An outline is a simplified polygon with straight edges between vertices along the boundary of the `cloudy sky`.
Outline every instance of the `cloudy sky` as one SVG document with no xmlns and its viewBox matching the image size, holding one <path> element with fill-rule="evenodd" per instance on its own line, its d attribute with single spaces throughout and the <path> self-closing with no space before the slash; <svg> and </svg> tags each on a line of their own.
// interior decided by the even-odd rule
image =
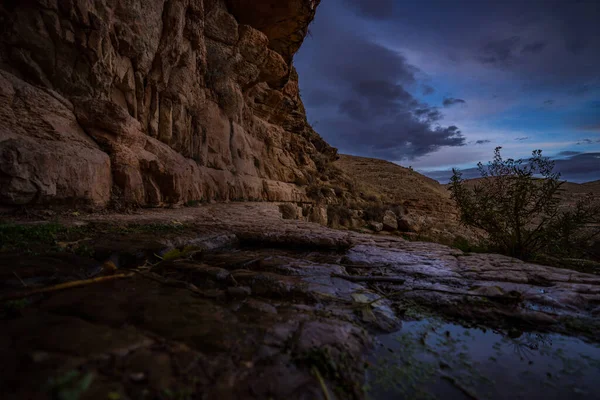
<svg viewBox="0 0 600 400">
<path fill-rule="evenodd" d="M 300 75 L 301 93 L 307 109 L 309 120 L 320 134 L 343 153 L 387 159 L 412 168 L 444 181 L 451 167 L 467 169 L 479 162 L 491 159 L 495 146 L 503 146 L 503 156 L 517 158 L 528 157 L 534 149 L 542 149 L 545 155 L 557 159 L 557 165 L 566 179 L 579 182 L 600 179 L 600 1 L 594 0 L 322 0 L 308 38 L 294 60 Z"/>
</svg>

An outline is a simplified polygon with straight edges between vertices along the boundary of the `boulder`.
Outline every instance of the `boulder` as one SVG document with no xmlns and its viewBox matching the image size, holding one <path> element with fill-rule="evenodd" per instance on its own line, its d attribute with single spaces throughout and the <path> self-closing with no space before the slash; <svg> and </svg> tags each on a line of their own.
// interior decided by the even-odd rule
<svg viewBox="0 0 600 400">
<path fill-rule="evenodd" d="M 324 226 L 328 226 L 328 219 L 327 206 L 315 205 L 310 208 L 309 215 L 309 222 L 317 223 Z"/>
<path fill-rule="evenodd" d="M 384 227 L 383 223 L 371 221 L 370 223 L 369 221 L 369 226 L 372 230 L 376 232 L 380 232 L 382 231 Z"/>
<path fill-rule="evenodd" d="M 391 210 L 387 210 L 384 214 L 383 219 L 383 229 L 387 231 L 394 231 L 398 230 L 398 223 L 396 214 L 392 211 Z"/>
<path fill-rule="evenodd" d="M 286 219 L 295 220 L 302 216 L 302 209 L 296 205 L 291 203 L 284 203 L 279 205 L 279 210 L 281 213 L 283 219 Z"/>
<path fill-rule="evenodd" d="M 397 225 L 399 230 L 403 232 L 419 232 L 421 229 L 421 223 L 420 219 L 416 216 L 403 215 L 403 216 L 397 219 Z"/>
</svg>

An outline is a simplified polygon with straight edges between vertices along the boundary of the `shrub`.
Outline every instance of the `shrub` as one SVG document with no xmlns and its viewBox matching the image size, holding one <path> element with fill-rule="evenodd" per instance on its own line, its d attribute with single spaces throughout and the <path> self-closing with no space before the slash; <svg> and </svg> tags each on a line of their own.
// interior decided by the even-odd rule
<svg viewBox="0 0 600 400">
<path fill-rule="evenodd" d="M 398 217 L 399 217 L 405 214 L 405 209 L 400 205 L 387 205 L 379 203 L 375 203 L 377 204 L 372 204 L 364 208 L 363 215 L 363 219 L 367 221 L 371 221 L 382 222 L 385 212 L 389 210 L 393 212 Z"/>
<path fill-rule="evenodd" d="M 327 209 L 328 220 L 329 224 L 333 226 L 337 224 L 337 225 L 342 226 L 346 226 L 350 224 L 352 217 L 352 213 L 349 208 L 341 205 L 330 205 Z"/>
<path fill-rule="evenodd" d="M 197 207 L 201 205 L 202 201 L 203 200 L 189 200 L 183 205 L 186 207 Z"/>
<path fill-rule="evenodd" d="M 338 186 L 332 186 L 331 189 L 333 189 L 334 192 L 337 197 L 342 197 L 344 192 L 343 188 L 342 188 Z"/>
<path fill-rule="evenodd" d="M 298 211 L 297 207 L 292 204 L 289 203 L 279 204 L 279 209 L 282 215 L 283 220 L 284 219 L 297 219 L 298 215 Z"/>
<path fill-rule="evenodd" d="M 394 205 L 389 207 L 389 209 L 398 217 L 400 217 L 406 214 L 406 212 L 405 208 L 401 205 Z"/>
<path fill-rule="evenodd" d="M 361 193 L 361 197 L 365 200 L 371 202 L 376 202 L 380 200 L 378 196 L 376 194 L 370 193 Z"/>
<path fill-rule="evenodd" d="M 600 205 L 593 203 L 591 195 L 567 211 L 562 210 L 559 203 L 560 188 L 562 184 L 559 173 L 553 172 L 554 162 L 542 156 L 541 150 L 535 150 L 528 161 L 501 158 L 500 147 L 496 147 L 493 160 L 486 167 L 481 163 L 477 164 L 482 178 L 471 190 L 467 187 L 460 172 L 454 168 L 449 190 L 458 206 L 462 223 L 486 231 L 491 246 L 508 255 L 524 259 L 528 259 L 537 253 L 552 251 L 568 254 L 573 243 L 587 243 L 600 233 L 598 227 L 589 227 L 600 222 Z"/>
<path fill-rule="evenodd" d="M 55 223 L 34 224 L 22 225 L 0 223 L 0 251 L 6 251 L 23 250 L 28 253 L 35 252 L 34 248 L 39 247 L 54 247 L 58 237 L 65 234 L 68 230 L 66 227 Z"/>
<path fill-rule="evenodd" d="M 363 218 L 365 221 L 369 221 L 382 222 L 385 212 L 387 208 L 381 204 L 374 204 L 376 205 L 371 205 L 365 208 L 363 212 Z"/>
<path fill-rule="evenodd" d="M 296 185 L 301 186 L 305 186 L 309 184 L 308 180 L 303 176 L 298 175 L 298 176 L 295 177 L 294 182 Z"/>
<path fill-rule="evenodd" d="M 306 192 L 307 196 L 312 199 L 316 201 L 319 201 L 322 197 L 321 191 L 321 187 L 316 184 L 312 184 L 307 187 Z"/>
<path fill-rule="evenodd" d="M 319 173 L 325 173 L 330 165 L 331 161 L 327 156 L 321 153 L 317 153 L 312 156 L 316 168 Z"/>
<path fill-rule="evenodd" d="M 452 242 L 447 244 L 462 251 L 466 253 L 480 253 L 485 252 L 491 250 L 477 242 L 472 242 L 468 239 L 462 236 L 456 236 Z"/>
</svg>

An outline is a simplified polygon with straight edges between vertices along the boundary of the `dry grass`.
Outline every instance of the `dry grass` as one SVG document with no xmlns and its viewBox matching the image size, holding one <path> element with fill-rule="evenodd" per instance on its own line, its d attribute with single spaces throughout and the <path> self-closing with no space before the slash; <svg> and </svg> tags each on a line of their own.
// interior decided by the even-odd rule
<svg viewBox="0 0 600 400">
<path fill-rule="evenodd" d="M 425 228 L 433 236 L 444 236 L 448 240 L 458 235 L 472 238 L 473 234 L 463 227 L 459 226 L 457 210 L 446 187 L 434 180 L 409 169 L 387 161 L 376 159 L 343 155 L 333 164 L 344 172 L 352 180 L 358 196 L 369 204 L 362 207 L 366 212 L 366 218 L 378 221 L 382 213 L 391 206 L 396 206 L 395 213 L 421 217 L 428 221 Z"/>
</svg>

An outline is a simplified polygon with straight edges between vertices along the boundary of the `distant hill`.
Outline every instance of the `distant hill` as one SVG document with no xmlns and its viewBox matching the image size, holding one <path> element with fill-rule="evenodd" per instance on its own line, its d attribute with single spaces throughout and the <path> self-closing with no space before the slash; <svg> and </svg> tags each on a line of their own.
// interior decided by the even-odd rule
<svg viewBox="0 0 600 400">
<path fill-rule="evenodd" d="M 382 194 L 388 202 L 402 205 L 408 213 L 422 218 L 430 233 L 453 237 L 459 234 L 467 236 L 472 236 L 464 227 L 459 226 L 457 210 L 446 187 L 435 180 L 417 172 L 385 160 L 346 155 L 341 155 L 334 165 L 353 179 L 362 187 L 374 193 Z"/>
<path fill-rule="evenodd" d="M 579 184 L 577 183 L 567 182 L 561 187 L 568 192 L 577 193 L 592 193 L 595 195 L 600 195 L 600 180 L 599 180 Z"/>
<path fill-rule="evenodd" d="M 360 187 L 373 193 L 381 194 L 385 202 L 402 205 L 408 213 L 421 218 L 427 227 L 426 232 L 434 237 L 452 238 L 458 235 L 468 237 L 475 235 L 472 231 L 460 225 L 457 208 L 451 198 L 448 189 L 448 184 L 441 184 L 437 181 L 412 170 L 385 160 L 346 155 L 341 155 L 334 165 L 341 170 Z M 569 182 L 563 183 L 561 196 L 563 201 L 563 206 L 572 206 L 577 200 L 591 192 L 600 202 L 600 180 L 581 184 Z M 465 181 L 468 186 L 473 186 L 483 178 L 476 178 Z"/>
<path fill-rule="evenodd" d="M 577 200 L 591 193 L 600 202 L 600 180 L 593 181 L 584 183 L 564 182 L 561 188 L 561 197 L 563 201 L 563 204 L 568 205 L 574 204 Z M 467 186 L 472 187 L 484 178 L 475 178 L 473 179 L 465 180 Z M 449 187 L 449 184 L 444 185 L 445 188 Z"/>
</svg>

